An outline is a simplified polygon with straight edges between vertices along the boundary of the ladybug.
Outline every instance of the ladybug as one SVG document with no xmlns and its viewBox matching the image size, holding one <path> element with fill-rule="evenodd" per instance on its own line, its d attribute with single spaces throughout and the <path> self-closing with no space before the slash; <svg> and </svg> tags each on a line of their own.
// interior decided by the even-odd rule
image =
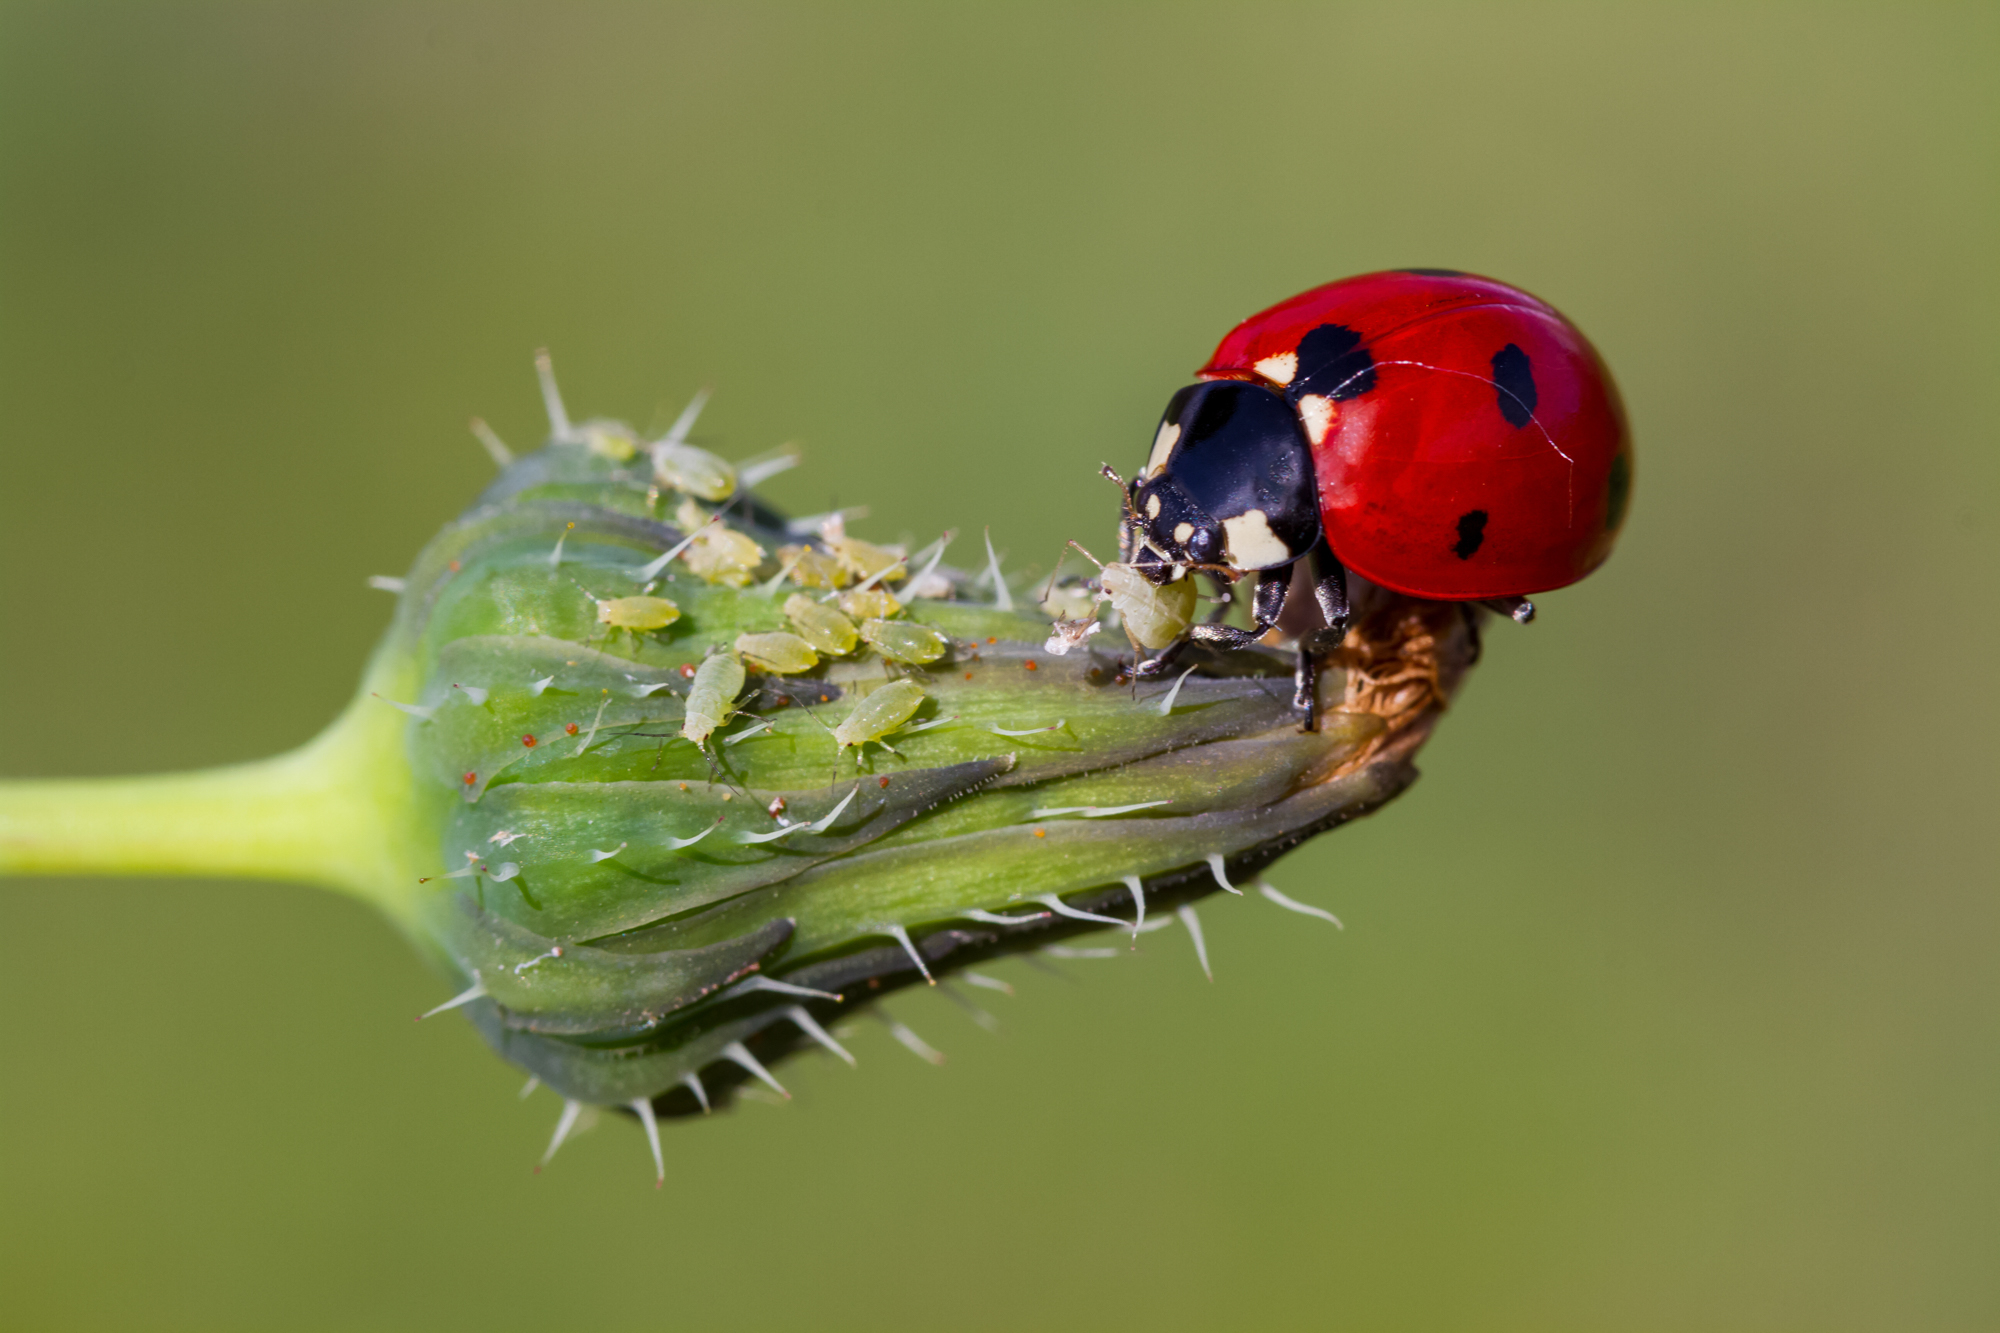
<svg viewBox="0 0 2000 1333">
<path fill-rule="evenodd" d="M 1608 556 L 1628 506 L 1632 466 L 1628 427 L 1612 378 L 1588 340 L 1553 307 L 1526 292 L 1486 278 L 1443 268 L 1370 273 L 1316 287 L 1248 318 L 1228 332 L 1191 385 L 1173 395 L 1158 425 L 1147 462 L 1126 489 L 1120 556 L 1159 586 L 1201 571 L 1228 583 L 1255 571 L 1254 629 L 1196 624 L 1188 638 L 1225 648 L 1247 647 L 1278 622 L 1299 560 L 1305 559 L 1325 627 L 1301 639 L 1299 706 L 1311 717 L 1315 656 L 1339 644 L 1349 619 L 1346 571 L 1411 597 L 1491 605 L 1525 622 L 1533 613 L 1526 595 L 1565 586 L 1587 575 Z M 1162 671 L 1179 644 L 1137 667 L 1142 676 Z"/>
</svg>

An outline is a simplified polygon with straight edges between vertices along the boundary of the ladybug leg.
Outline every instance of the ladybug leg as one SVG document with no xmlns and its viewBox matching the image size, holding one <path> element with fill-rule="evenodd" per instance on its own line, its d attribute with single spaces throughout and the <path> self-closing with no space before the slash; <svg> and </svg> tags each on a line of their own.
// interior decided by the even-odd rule
<svg viewBox="0 0 2000 1333">
<path fill-rule="evenodd" d="M 1291 581 L 1292 565 L 1287 564 L 1279 567 L 1260 571 L 1253 606 L 1254 628 L 1247 630 L 1212 622 L 1194 626 L 1188 631 L 1191 640 L 1230 650 L 1245 648 L 1254 644 L 1279 620 Z"/>
<path fill-rule="evenodd" d="M 1304 713 L 1302 731 L 1318 730 L 1317 689 L 1320 658 L 1339 646 L 1345 637 L 1351 616 L 1345 569 L 1323 538 L 1310 556 L 1310 567 L 1314 576 L 1314 596 L 1323 621 L 1323 626 L 1300 635 L 1296 673 L 1294 706 Z"/>
<path fill-rule="evenodd" d="M 1532 622 L 1536 614 L 1536 607 L 1528 598 L 1520 596 L 1507 596 L 1498 598 L 1484 599 L 1480 604 L 1500 615 L 1524 625 Z"/>
<path fill-rule="evenodd" d="M 1176 641 L 1153 656 L 1136 661 L 1131 669 L 1134 679 L 1150 679 L 1163 673 L 1174 664 L 1189 641 L 1185 638 Z"/>
<path fill-rule="evenodd" d="M 1468 654 L 1466 660 L 1466 667 L 1477 665 L 1483 654 L 1483 644 L 1478 613 L 1473 603 L 1457 602 L 1468 639 Z"/>
</svg>

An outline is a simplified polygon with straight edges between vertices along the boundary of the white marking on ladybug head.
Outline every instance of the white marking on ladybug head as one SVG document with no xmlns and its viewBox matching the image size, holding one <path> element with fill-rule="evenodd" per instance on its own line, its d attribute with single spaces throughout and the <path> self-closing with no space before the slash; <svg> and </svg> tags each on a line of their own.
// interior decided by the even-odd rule
<svg viewBox="0 0 2000 1333">
<path fill-rule="evenodd" d="M 1223 520 L 1223 527 L 1226 535 L 1225 562 L 1236 569 L 1268 569 L 1288 563 L 1296 558 L 1287 545 L 1269 527 L 1266 514 L 1260 509 L 1250 509 L 1243 514 Z"/>
<path fill-rule="evenodd" d="M 1296 352 L 1287 352 L 1262 359 L 1253 364 L 1253 369 L 1258 375 L 1281 387 L 1289 385 L 1297 372 L 1298 358 Z"/>
<path fill-rule="evenodd" d="M 1179 423 L 1165 422 L 1159 428 L 1143 475 L 1149 477 L 1157 475 L 1163 470 L 1174 447 L 1180 437 L 1181 429 Z"/>
<path fill-rule="evenodd" d="M 1158 493 L 1149 493 L 1146 502 L 1146 514 L 1149 519 L 1157 519 L 1161 511 L 1162 504 Z"/>
<path fill-rule="evenodd" d="M 1182 522 L 1175 527 L 1173 535 L 1175 542 L 1184 547 L 1193 534 L 1194 528 L 1190 522 Z"/>
<path fill-rule="evenodd" d="M 1337 411 L 1334 401 L 1330 398 L 1318 395 L 1304 395 L 1298 400 L 1297 409 L 1305 426 L 1310 443 L 1315 446 L 1322 444 L 1330 429 Z"/>
</svg>

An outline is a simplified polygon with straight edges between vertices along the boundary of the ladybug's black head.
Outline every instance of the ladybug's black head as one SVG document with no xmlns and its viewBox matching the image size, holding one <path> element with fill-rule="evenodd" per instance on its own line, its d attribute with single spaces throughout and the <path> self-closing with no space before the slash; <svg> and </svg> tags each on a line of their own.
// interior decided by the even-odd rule
<svg viewBox="0 0 2000 1333">
<path fill-rule="evenodd" d="M 1127 516 L 1121 535 L 1121 557 L 1158 584 L 1178 579 L 1191 567 L 1206 566 L 1236 573 L 1281 567 L 1308 553 L 1321 535 L 1309 445 L 1294 410 L 1281 394 L 1254 384 L 1220 380 L 1188 386 L 1173 396 L 1159 425 L 1146 466 L 1130 485 Z"/>
</svg>

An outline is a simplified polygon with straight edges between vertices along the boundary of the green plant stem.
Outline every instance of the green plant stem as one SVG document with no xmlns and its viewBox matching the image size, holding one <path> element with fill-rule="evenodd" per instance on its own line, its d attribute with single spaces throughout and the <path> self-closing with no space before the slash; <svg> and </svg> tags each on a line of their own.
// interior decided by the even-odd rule
<svg viewBox="0 0 2000 1333">
<path fill-rule="evenodd" d="M 304 747 L 270 759 L 200 771 L 137 777 L 0 781 L 0 875 L 64 875 L 237 877 L 313 884 L 360 896 L 406 924 L 414 878 L 407 767 L 392 760 L 400 751 L 402 717 L 364 694 L 331 727 Z"/>
</svg>

